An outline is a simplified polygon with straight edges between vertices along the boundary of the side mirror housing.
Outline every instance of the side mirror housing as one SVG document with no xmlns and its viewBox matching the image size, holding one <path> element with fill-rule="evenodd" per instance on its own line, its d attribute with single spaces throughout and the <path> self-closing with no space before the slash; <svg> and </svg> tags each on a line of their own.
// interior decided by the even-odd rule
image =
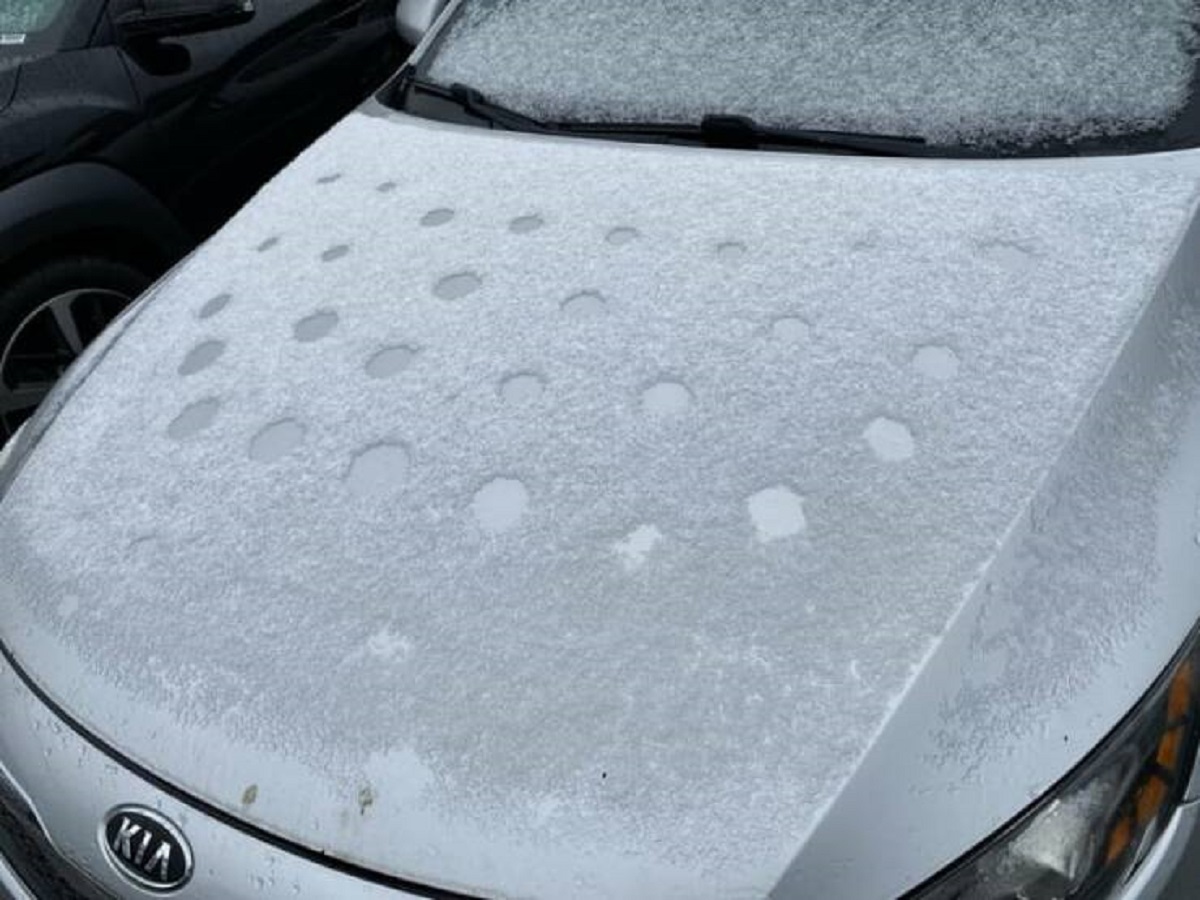
<svg viewBox="0 0 1200 900">
<path fill-rule="evenodd" d="M 255 14 L 254 0 L 141 0 L 139 8 L 132 9 L 116 19 L 115 24 L 122 37 L 129 39 L 150 40 L 177 37 L 215 31 L 243 24 L 251 20 Z"/>
<path fill-rule="evenodd" d="M 449 0 L 400 0 L 396 12 L 396 23 L 399 34 L 405 42 L 414 46 L 420 42 L 448 4 Z"/>
</svg>

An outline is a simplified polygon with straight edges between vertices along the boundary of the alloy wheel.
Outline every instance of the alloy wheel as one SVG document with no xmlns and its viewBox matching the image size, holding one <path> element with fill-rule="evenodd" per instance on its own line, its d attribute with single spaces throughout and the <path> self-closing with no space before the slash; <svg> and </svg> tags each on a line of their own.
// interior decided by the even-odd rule
<svg viewBox="0 0 1200 900">
<path fill-rule="evenodd" d="M 36 409 L 61 376 L 83 351 L 131 302 L 132 298 L 120 292 L 106 289 L 82 288 L 59 294 L 42 303 L 21 322 L 0 353 L 0 444 L 4 443 Z"/>
</svg>

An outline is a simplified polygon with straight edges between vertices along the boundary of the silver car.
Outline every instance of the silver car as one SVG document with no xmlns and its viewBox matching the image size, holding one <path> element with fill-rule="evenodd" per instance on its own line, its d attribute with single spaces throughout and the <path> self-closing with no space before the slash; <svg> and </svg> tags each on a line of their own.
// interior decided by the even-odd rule
<svg viewBox="0 0 1200 900">
<path fill-rule="evenodd" d="M 444 900 L 1188 900 L 1200 894 L 1194 850 L 1200 691 L 1200 103 L 1195 0 L 1012 2 L 577 0 L 404 0 L 397 23 L 422 44 L 390 85 L 296 160 L 220 233 L 148 292 L 75 366 L 0 462 L 0 893 L 16 898 L 438 898 Z"/>
</svg>

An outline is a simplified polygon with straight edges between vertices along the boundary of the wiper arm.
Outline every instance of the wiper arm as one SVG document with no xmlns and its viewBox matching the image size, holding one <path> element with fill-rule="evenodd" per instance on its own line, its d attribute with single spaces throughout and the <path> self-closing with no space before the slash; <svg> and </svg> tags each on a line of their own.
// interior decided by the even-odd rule
<svg viewBox="0 0 1200 900">
<path fill-rule="evenodd" d="M 899 157 L 917 155 L 927 142 L 923 137 L 801 129 L 787 129 L 764 126 L 747 117 L 727 115 L 710 115 L 703 118 L 699 125 L 667 123 L 589 123 L 561 126 L 563 130 L 575 134 L 587 134 L 597 137 L 624 137 L 649 141 L 696 143 L 716 148 L 753 150 L 774 147 L 791 147 L 807 149 L 821 149 L 853 154 Z"/>
<path fill-rule="evenodd" d="M 487 122 L 494 127 L 510 130 L 540 133 L 555 130 L 552 126 L 490 100 L 474 87 L 456 82 L 448 87 L 420 79 L 414 79 L 411 83 L 411 88 L 425 94 L 429 94 L 454 103 L 469 115 Z"/>
<path fill-rule="evenodd" d="M 810 129 L 789 129 L 764 126 L 747 117 L 708 115 L 701 121 L 699 132 L 708 146 L 736 149 L 756 149 L 773 146 L 787 146 L 836 150 L 845 152 L 885 156 L 910 156 L 928 143 L 923 137 L 898 135 L 830 131 Z"/>
</svg>

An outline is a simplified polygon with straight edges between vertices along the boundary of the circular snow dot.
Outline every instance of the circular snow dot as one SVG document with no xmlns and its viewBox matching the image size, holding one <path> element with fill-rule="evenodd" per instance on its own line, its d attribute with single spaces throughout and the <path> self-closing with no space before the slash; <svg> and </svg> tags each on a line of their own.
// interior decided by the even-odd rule
<svg viewBox="0 0 1200 900">
<path fill-rule="evenodd" d="M 1013 269 L 1026 269 L 1035 263 L 1038 255 L 1036 246 L 1025 241 L 1005 239 L 1001 238 L 982 241 L 978 243 L 979 250 L 986 257 L 1002 266 Z"/>
<path fill-rule="evenodd" d="M 344 257 L 351 251 L 349 245 L 336 245 L 324 251 L 321 256 L 322 261 L 327 262 L 335 261 Z"/>
<path fill-rule="evenodd" d="M 223 354 L 226 348 L 225 342 L 217 340 L 210 340 L 199 344 L 190 351 L 178 368 L 178 375 L 185 377 L 195 374 L 213 365 Z"/>
<path fill-rule="evenodd" d="M 601 294 L 589 291 L 578 293 L 568 298 L 562 305 L 562 310 L 566 315 L 577 318 L 589 318 L 603 315 L 607 308 L 607 302 Z"/>
<path fill-rule="evenodd" d="M 954 379 L 958 374 L 960 366 L 959 356 L 947 346 L 931 345 L 920 348 L 916 353 L 913 360 L 914 367 L 923 375 L 932 379 L 942 381 L 948 381 Z"/>
<path fill-rule="evenodd" d="M 798 535 L 806 532 L 807 524 L 803 509 L 803 498 L 787 487 L 779 486 L 760 491 L 749 498 L 747 504 L 749 513 L 756 530 L 759 540 L 765 543 Z"/>
<path fill-rule="evenodd" d="M 376 191 L 380 193 L 389 193 L 395 190 L 397 186 L 395 182 L 391 181 L 386 181 L 376 186 Z"/>
<path fill-rule="evenodd" d="M 544 383 L 540 377 L 531 373 L 521 373 L 510 376 L 503 380 L 500 386 L 500 395 L 507 403 L 518 404 L 530 402 L 541 396 L 544 390 Z"/>
<path fill-rule="evenodd" d="M 279 244 L 280 240 L 279 236 L 273 236 L 260 243 L 256 248 L 258 252 L 265 252 L 270 250 Z"/>
<path fill-rule="evenodd" d="M 541 216 L 534 214 L 515 218 L 509 224 L 509 229 L 512 233 L 519 234 L 527 234 L 538 230 L 543 227 L 545 223 Z"/>
<path fill-rule="evenodd" d="M 688 409 L 692 401 L 692 395 L 689 389 L 681 383 L 672 381 L 662 381 L 645 390 L 642 400 L 643 410 L 647 415 L 656 416 L 668 416 L 679 415 Z"/>
<path fill-rule="evenodd" d="M 371 357 L 366 364 L 365 369 L 368 375 L 373 378 L 382 379 L 394 377 L 409 367 L 417 355 L 417 350 L 406 346 L 396 346 L 383 349 Z"/>
<path fill-rule="evenodd" d="M 641 525 L 624 538 L 613 545 L 613 549 L 627 572 L 633 572 L 643 567 L 658 544 L 663 540 L 664 536 L 656 525 Z"/>
<path fill-rule="evenodd" d="M 228 293 L 222 293 L 207 301 L 201 308 L 198 313 L 198 318 L 203 320 L 211 318 L 219 314 L 228 306 L 233 297 Z"/>
<path fill-rule="evenodd" d="M 384 443 L 369 447 L 355 456 L 346 475 L 346 484 L 350 491 L 359 497 L 368 498 L 382 495 L 394 490 L 408 470 L 410 463 L 408 451 L 401 445 Z"/>
<path fill-rule="evenodd" d="M 528 509 L 529 495 L 525 486 L 520 480 L 501 478 L 489 482 L 477 492 L 472 502 L 472 511 L 477 523 L 484 531 L 494 534 L 504 533 L 516 527 Z"/>
<path fill-rule="evenodd" d="M 782 343 L 802 343 L 810 337 L 811 327 L 804 319 L 797 317 L 780 317 L 773 322 L 771 328 L 773 338 Z"/>
<path fill-rule="evenodd" d="M 455 211 L 447 208 L 439 208 L 430 211 L 423 216 L 421 220 L 421 225 L 425 227 L 436 227 L 444 225 L 452 221 L 455 216 Z"/>
<path fill-rule="evenodd" d="M 914 456 L 916 450 L 914 436 L 908 427 L 899 421 L 882 417 L 876 419 L 868 425 L 864 432 L 863 437 L 877 457 L 882 461 L 892 463 L 906 461 Z"/>
<path fill-rule="evenodd" d="M 437 297 L 443 300 L 456 300 L 464 298 L 480 289 L 482 285 L 482 279 L 473 272 L 461 272 L 443 278 L 434 286 L 434 292 Z"/>
<path fill-rule="evenodd" d="M 606 242 L 615 246 L 623 246 L 634 242 L 640 237 L 640 233 L 637 229 L 630 227 L 617 227 L 607 233 Z"/>
<path fill-rule="evenodd" d="M 301 343 L 310 343 L 318 341 L 328 336 L 338 324 L 339 320 L 337 313 L 329 310 L 324 310 L 309 316 L 299 321 L 293 326 L 294 338 Z"/>
<path fill-rule="evenodd" d="M 727 261 L 733 261 L 741 259 L 747 254 L 748 250 L 747 246 L 743 243 L 734 241 L 720 243 L 716 249 L 716 254 L 719 259 Z"/>
<path fill-rule="evenodd" d="M 274 423 L 264 428 L 252 439 L 249 451 L 250 457 L 256 461 L 268 463 L 279 460 L 297 448 L 303 441 L 306 433 L 304 427 L 294 420 L 286 419 Z"/>
<path fill-rule="evenodd" d="M 334 183 L 342 178 L 342 173 L 331 173 L 317 178 L 317 183 L 322 185 Z"/>
<path fill-rule="evenodd" d="M 178 441 L 183 441 L 196 435 L 210 427 L 215 419 L 221 405 L 218 400 L 210 398 L 189 405 L 168 425 L 168 435 Z"/>
</svg>

